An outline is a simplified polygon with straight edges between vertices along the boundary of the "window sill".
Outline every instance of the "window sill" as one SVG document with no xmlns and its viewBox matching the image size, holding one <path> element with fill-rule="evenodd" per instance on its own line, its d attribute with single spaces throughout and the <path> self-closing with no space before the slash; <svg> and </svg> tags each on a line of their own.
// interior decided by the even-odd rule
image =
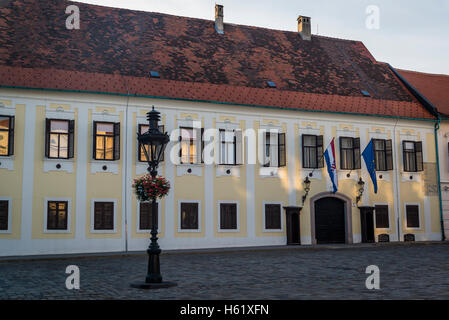
<svg viewBox="0 0 449 320">
<path fill-rule="evenodd" d="M 46 230 L 45 229 L 44 234 L 71 234 L 71 231 L 69 230 Z"/>
<path fill-rule="evenodd" d="M 216 166 L 216 177 L 240 177 L 240 165 L 223 165 L 221 164 Z"/>
<path fill-rule="evenodd" d="M 90 164 L 91 170 L 90 170 L 92 174 L 101 173 L 107 173 L 118 174 L 119 160 L 109 161 L 93 160 Z"/>
<path fill-rule="evenodd" d="M 60 172 L 64 172 L 73 173 L 74 161 L 75 163 L 74 159 L 62 159 L 44 158 L 43 172 L 48 172 L 53 171 Z"/>
<path fill-rule="evenodd" d="M 9 171 L 13 171 L 14 169 L 14 159 L 15 161 L 14 155 L 12 156 L 0 156 L 0 169 L 6 169 Z"/>
<path fill-rule="evenodd" d="M 177 164 L 176 166 L 177 176 L 185 176 L 183 175 L 192 176 L 202 176 L 202 172 L 204 164 Z"/>
<path fill-rule="evenodd" d="M 178 233 L 201 233 L 201 230 L 199 229 L 178 229 Z"/>
<path fill-rule="evenodd" d="M 234 229 L 230 230 L 224 229 L 218 229 L 218 232 L 221 233 L 238 233 L 241 231 L 238 229 Z"/>
</svg>

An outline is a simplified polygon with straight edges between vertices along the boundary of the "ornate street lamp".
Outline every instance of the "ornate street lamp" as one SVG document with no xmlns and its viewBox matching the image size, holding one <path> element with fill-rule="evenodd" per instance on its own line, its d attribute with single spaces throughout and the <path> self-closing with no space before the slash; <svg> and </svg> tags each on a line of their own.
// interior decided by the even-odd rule
<svg viewBox="0 0 449 320">
<path fill-rule="evenodd" d="M 364 187 L 365 183 L 362 179 L 361 176 L 360 178 L 357 184 L 358 184 L 358 194 L 356 198 L 356 204 L 358 204 L 362 197 L 364 191 Z"/>
<path fill-rule="evenodd" d="M 305 194 L 303 195 L 302 200 L 302 204 L 304 207 L 304 203 L 307 197 L 310 190 L 311 181 L 310 181 L 308 176 L 307 175 L 304 181 L 303 180 Z"/>
<path fill-rule="evenodd" d="M 156 112 L 153 105 L 152 111 L 147 113 L 147 118 L 149 122 L 149 130 L 143 134 L 137 133 L 139 141 L 143 149 L 148 165 L 148 170 L 152 178 L 156 178 L 158 165 L 161 159 L 169 140 L 168 134 L 159 131 L 160 112 Z M 132 284 L 133 287 L 146 289 L 161 288 L 176 286 L 176 283 L 170 282 L 163 282 L 161 273 L 160 272 L 160 261 L 159 257 L 161 250 L 157 241 L 158 228 L 157 223 L 156 197 L 152 197 L 152 217 L 151 242 L 147 251 L 149 256 L 148 271 L 145 282 L 141 283 Z"/>
</svg>

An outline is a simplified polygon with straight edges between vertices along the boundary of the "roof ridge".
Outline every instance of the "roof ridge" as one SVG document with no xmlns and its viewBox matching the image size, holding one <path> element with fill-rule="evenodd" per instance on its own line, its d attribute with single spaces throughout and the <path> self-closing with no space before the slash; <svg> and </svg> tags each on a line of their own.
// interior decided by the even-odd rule
<svg viewBox="0 0 449 320">
<path fill-rule="evenodd" d="M 418 71 L 412 70 L 408 70 L 404 69 L 396 68 L 396 70 L 404 72 L 409 72 L 411 73 L 425 75 L 435 77 L 448 77 L 449 79 L 449 75 L 447 74 L 443 74 L 431 73 Z"/>
<path fill-rule="evenodd" d="M 150 14 L 157 14 L 159 15 L 173 17 L 186 19 L 197 20 L 207 22 L 215 22 L 213 20 L 202 18 L 186 16 L 172 14 L 160 12 L 125 8 L 113 7 L 108 6 L 75 1 L 65 0 L 72 3 L 76 3 L 88 6 L 98 7 L 111 9 L 116 10 L 124 10 L 134 12 L 138 12 Z M 289 30 L 285 30 L 267 27 L 261 26 L 256 26 L 243 24 L 239 23 L 225 22 L 224 25 L 228 25 L 240 27 L 244 27 L 254 29 L 258 29 L 290 33 L 296 34 L 300 35 L 297 31 Z M 348 39 L 321 35 L 312 34 L 312 37 L 341 41 L 348 42 L 357 42 L 364 43 L 360 40 Z"/>
</svg>

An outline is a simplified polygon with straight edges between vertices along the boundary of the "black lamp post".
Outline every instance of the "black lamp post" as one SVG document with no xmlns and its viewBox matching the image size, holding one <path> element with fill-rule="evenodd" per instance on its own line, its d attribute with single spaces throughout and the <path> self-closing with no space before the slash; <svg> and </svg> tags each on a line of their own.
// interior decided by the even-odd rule
<svg viewBox="0 0 449 320">
<path fill-rule="evenodd" d="M 160 112 L 156 112 L 153 105 L 152 111 L 147 113 L 147 118 L 149 122 L 149 130 L 143 134 L 137 133 L 138 137 L 138 140 L 142 146 L 148 165 L 148 170 L 152 178 L 156 178 L 158 165 L 161 159 L 169 140 L 168 134 L 159 131 Z M 161 250 L 157 242 L 158 238 L 157 236 L 158 232 L 156 202 L 156 197 L 152 197 L 152 219 L 151 242 L 147 251 L 149 256 L 148 271 L 145 282 L 141 283 L 132 284 L 133 287 L 146 289 L 165 288 L 173 286 L 176 286 L 176 283 L 170 282 L 163 282 L 161 273 L 160 272 L 160 261 L 159 257 Z"/>
<path fill-rule="evenodd" d="M 364 191 L 364 187 L 365 183 L 362 179 L 361 176 L 360 178 L 357 184 L 358 184 L 358 194 L 356 198 L 356 204 L 358 204 L 362 197 Z"/>
<path fill-rule="evenodd" d="M 304 186 L 304 190 L 305 192 L 302 198 L 302 204 L 304 207 L 304 204 L 310 190 L 311 181 L 310 181 L 308 176 L 307 175 L 304 181 L 303 180 Z"/>
</svg>

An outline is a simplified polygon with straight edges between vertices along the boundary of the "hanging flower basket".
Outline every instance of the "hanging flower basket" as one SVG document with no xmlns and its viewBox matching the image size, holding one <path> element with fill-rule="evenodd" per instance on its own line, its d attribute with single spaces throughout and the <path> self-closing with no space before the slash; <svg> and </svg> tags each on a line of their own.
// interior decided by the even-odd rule
<svg viewBox="0 0 449 320">
<path fill-rule="evenodd" d="M 155 198 L 161 198 L 167 195 L 170 189 L 170 183 L 163 177 L 159 177 L 153 178 L 148 174 L 147 174 L 139 178 L 135 179 L 134 178 L 134 182 L 132 186 L 137 197 L 138 201 L 149 201 Z"/>
</svg>

